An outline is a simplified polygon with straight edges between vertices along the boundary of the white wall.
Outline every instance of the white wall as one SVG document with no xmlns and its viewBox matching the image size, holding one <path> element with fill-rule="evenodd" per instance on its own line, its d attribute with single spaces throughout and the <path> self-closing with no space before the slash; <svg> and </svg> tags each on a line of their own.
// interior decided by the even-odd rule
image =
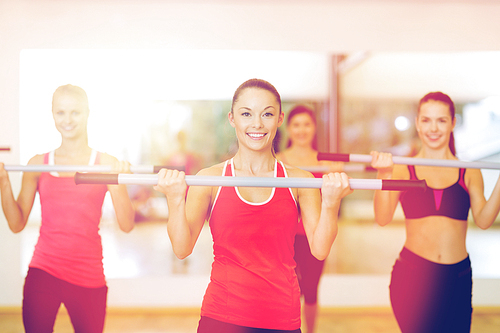
<svg viewBox="0 0 500 333">
<path fill-rule="evenodd" d="M 468 103 L 477 101 L 500 94 L 500 51 L 489 51 L 459 52 L 428 52 L 424 53 L 416 52 L 380 52 L 369 54 L 365 60 L 347 72 L 341 79 L 341 92 L 343 97 L 348 98 L 391 99 L 395 98 L 406 99 L 417 102 L 422 96 L 431 91 L 442 91 L 450 95 L 455 102 Z"/>
<path fill-rule="evenodd" d="M 438 52 L 500 50 L 500 4 L 494 1 L 396 1 L 284 1 L 235 1 L 228 0 L 196 1 L 110 0 L 92 1 L 0 0 L 0 145 L 12 147 L 10 153 L 0 153 L 1 161 L 13 164 L 19 163 L 19 60 L 21 50 L 36 48 L 60 49 L 83 48 L 138 48 L 288 50 L 333 53 L 347 53 L 361 50 L 376 51 L 429 51 Z M 19 275 L 20 238 L 9 231 L 2 215 L 0 222 L 0 306 L 18 306 L 21 302 L 22 280 Z M 120 298 L 134 287 L 127 281 L 110 281 L 110 305 L 134 304 Z M 475 295 L 476 304 L 490 304 L 491 289 L 500 290 L 500 282 L 494 281 L 474 281 L 477 288 Z M 376 298 L 374 304 L 387 304 L 386 299 Z M 166 305 L 169 301 L 156 303 L 152 300 L 151 305 Z M 14 180 L 15 192 L 19 190 L 19 182 Z M 374 286 L 380 283 L 376 277 Z"/>
</svg>

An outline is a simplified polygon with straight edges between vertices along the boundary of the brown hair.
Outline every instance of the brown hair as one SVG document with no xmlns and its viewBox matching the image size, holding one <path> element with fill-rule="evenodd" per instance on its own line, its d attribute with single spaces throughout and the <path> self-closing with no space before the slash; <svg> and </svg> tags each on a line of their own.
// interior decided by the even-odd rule
<svg viewBox="0 0 500 333">
<path fill-rule="evenodd" d="M 430 101 L 436 101 L 441 102 L 448 105 L 450 113 L 452 120 L 455 119 L 455 106 L 451 98 L 447 95 L 443 93 L 438 91 L 439 92 L 430 92 L 420 99 L 418 107 L 418 112 L 420 112 L 420 109 L 423 104 Z M 453 132 L 450 133 L 449 147 L 453 155 L 456 155 L 455 141 Z"/>
<path fill-rule="evenodd" d="M 279 105 L 279 111 L 281 115 L 281 99 L 280 95 L 275 87 L 270 83 L 264 80 L 260 79 L 253 78 L 246 81 L 239 86 L 236 90 L 233 96 L 231 108 L 231 113 L 233 112 L 233 108 L 238 99 L 240 95 L 245 89 L 250 88 L 256 88 L 265 90 L 269 92 L 274 95 Z M 275 156 L 275 146 L 278 146 L 279 142 L 279 130 L 277 130 L 274 139 L 273 137 L 272 152 L 273 156 Z"/>
<path fill-rule="evenodd" d="M 248 88 L 257 88 L 269 91 L 271 93 L 274 95 L 279 105 L 279 110 L 281 114 L 281 98 L 276 88 L 271 84 L 265 80 L 259 79 L 254 78 L 246 81 L 239 86 L 235 92 L 233 96 L 231 108 L 231 112 L 233 112 L 233 106 L 237 101 L 242 91 Z"/>
<path fill-rule="evenodd" d="M 314 111 L 307 107 L 302 105 L 298 105 L 293 108 L 292 109 L 288 114 L 287 123 L 287 125 L 289 125 L 292 118 L 297 115 L 304 113 L 310 116 L 315 126 L 317 125 L 316 119 Z M 312 148 L 317 151 L 317 138 L 315 134 L 312 143 Z M 291 146 L 291 141 L 292 140 L 288 139 L 286 148 Z"/>
</svg>

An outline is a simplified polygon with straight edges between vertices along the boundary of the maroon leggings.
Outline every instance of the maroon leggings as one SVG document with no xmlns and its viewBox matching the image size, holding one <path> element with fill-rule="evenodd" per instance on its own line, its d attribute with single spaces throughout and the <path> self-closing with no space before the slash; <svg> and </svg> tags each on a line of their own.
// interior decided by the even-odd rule
<svg viewBox="0 0 500 333">
<path fill-rule="evenodd" d="M 46 272 L 40 269 L 30 267 L 25 281 L 23 299 L 23 321 L 26 333 L 52 333 L 57 314 L 61 303 L 65 305 L 76 333 L 103 333 L 106 310 L 107 290 L 107 286 L 96 288 L 89 288 L 78 286 L 57 278 Z"/>
<path fill-rule="evenodd" d="M 471 263 L 468 257 L 459 263 L 447 265 L 431 262 L 421 257 L 404 247 L 393 268 L 390 286 L 390 294 L 391 304 L 397 321 L 403 333 L 442 333 L 446 332 L 461 333 L 470 333 L 472 309 L 472 278 Z"/>
<path fill-rule="evenodd" d="M 306 235 L 297 234 L 295 237 L 295 242 L 294 246 L 295 252 L 294 259 L 296 262 L 296 272 L 298 279 L 301 293 L 304 297 L 305 303 L 312 305 L 317 303 L 318 291 L 318 287 L 325 261 L 319 260 L 312 255 Z"/>
<path fill-rule="evenodd" d="M 291 330 L 283 330 L 267 329 L 247 327 L 232 324 L 219 321 L 205 316 L 201 316 L 201 317 L 197 331 L 197 333 L 301 333 L 301 329 Z"/>
</svg>

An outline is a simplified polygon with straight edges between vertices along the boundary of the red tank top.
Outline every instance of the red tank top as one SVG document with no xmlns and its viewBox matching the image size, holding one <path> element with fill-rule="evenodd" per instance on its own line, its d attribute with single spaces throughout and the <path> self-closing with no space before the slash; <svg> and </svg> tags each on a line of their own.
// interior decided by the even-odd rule
<svg viewBox="0 0 500 333">
<path fill-rule="evenodd" d="M 39 178 L 38 187 L 41 205 L 42 219 L 39 237 L 30 266 L 41 269 L 60 279 L 83 287 L 100 287 L 105 285 L 102 258 L 102 249 L 101 238 L 98 232 L 101 215 L 101 209 L 107 189 L 107 185 L 91 185 L 87 184 L 75 185 L 74 177 L 58 177 L 48 173 L 42 173 Z M 45 154 L 44 159 L 44 164 L 49 164 L 49 154 Z M 96 164 L 100 158 L 97 152 Z"/>
<path fill-rule="evenodd" d="M 300 290 L 295 272 L 294 251 L 294 238 L 298 222 L 297 204 L 290 188 L 274 188 L 268 200 L 261 203 L 251 203 L 241 197 L 236 187 L 220 187 L 211 212 L 210 226 L 213 239 L 214 259 L 212 266 L 211 279 L 204 297 L 201 315 L 232 324 L 257 328 L 291 330 L 300 328 Z M 287 177 L 283 164 L 275 162 L 275 177 Z M 225 164 L 223 176 L 234 176 L 234 167 L 232 161 Z"/>
</svg>

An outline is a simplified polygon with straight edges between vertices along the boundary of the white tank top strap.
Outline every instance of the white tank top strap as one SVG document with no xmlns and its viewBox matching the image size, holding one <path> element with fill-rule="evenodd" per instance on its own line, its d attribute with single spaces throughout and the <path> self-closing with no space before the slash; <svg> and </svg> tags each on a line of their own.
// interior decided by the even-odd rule
<svg viewBox="0 0 500 333">
<path fill-rule="evenodd" d="M 281 165 L 283 169 L 283 173 L 285 178 L 289 178 L 288 177 L 287 171 L 283 162 L 284 161 L 279 161 L 279 162 Z M 290 194 L 292 199 L 293 199 L 296 205 L 297 205 L 296 199 L 291 188 L 288 188 Z"/>
<path fill-rule="evenodd" d="M 210 213 L 212 212 L 215 206 L 220 193 L 222 187 L 220 186 L 219 185 L 217 192 L 217 193 L 212 206 L 211 209 Z M 229 161 L 230 160 L 226 160 L 226 161 L 223 168 L 221 176 L 225 176 L 225 174 Z M 232 158 L 231 161 L 232 163 Z"/>
<path fill-rule="evenodd" d="M 54 163 L 54 159 L 55 151 L 53 150 L 49 152 L 48 161 L 48 165 L 54 165 L 55 161 Z"/>
<path fill-rule="evenodd" d="M 97 152 L 98 153 L 96 150 L 92 149 L 89 161 L 89 166 L 95 165 L 96 160 L 97 156 Z"/>
<path fill-rule="evenodd" d="M 90 157 L 88 164 L 90 166 L 95 165 L 95 164 L 97 157 L 98 152 L 96 150 L 92 149 Z M 55 150 L 53 150 L 48 153 L 48 165 L 55 165 Z M 51 171 L 50 174 L 55 177 L 59 177 L 59 173 L 55 171 Z"/>
<path fill-rule="evenodd" d="M 48 157 L 48 165 L 52 165 L 51 166 L 55 165 L 55 150 L 53 150 L 49 152 Z M 50 174 L 55 177 L 59 177 L 59 173 L 55 171 L 51 171 Z"/>
</svg>

